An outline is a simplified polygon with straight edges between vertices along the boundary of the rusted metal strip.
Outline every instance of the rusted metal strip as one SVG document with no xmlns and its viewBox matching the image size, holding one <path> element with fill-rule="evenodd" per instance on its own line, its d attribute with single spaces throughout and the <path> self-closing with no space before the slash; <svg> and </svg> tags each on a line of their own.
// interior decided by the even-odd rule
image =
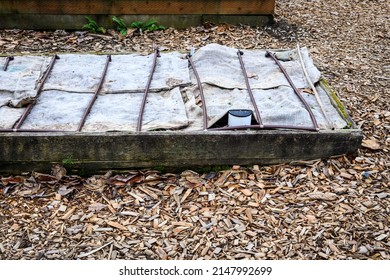
<svg viewBox="0 0 390 280">
<path fill-rule="evenodd" d="M 47 79 L 54 65 L 56 60 L 60 58 L 56 55 L 54 55 L 45 74 L 44 75 L 37 89 L 36 97 L 34 98 L 38 98 Z M 31 111 L 35 103 L 30 103 L 25 110 L 23 114 L 13 128 L 18 129 L 19 129 Z"/>
<path fill-rule="evenodd" d="M 10 61 L 14 60 L 14 57 L 12 56 L 8 56 L 5 61 L 3 68 L 4 71 L 7 71 L 8 66 L 10 62 Z"/>
<path fill-rule="evenodd" d="M 266 57 L 271 57 L 275 62 L 278 66 L 288 81 L 290 85 L 293 89 L 295 93 L 304 105 L 310 116 L 312 122 L 314 126 L 315 130 L 319 131 L 320 130 L 318 124 L 314 115 L 310 107 L 306 101 L 302 96 L 290 77 L 284 68 L 276 57 L 275 54 L 269 51 L 266 51 Z"/>
<path fill-rule="evenodd" d="M 252 129 L 256 130 L 267 129 L 286 129 L 303 130 L 312 131 L 316 131 L 318 130 L 314 127 L 301 126 L 283 125 L 263 125 L 263 128 L 258 125 L 245 125 L 241 126 L 227 126 L 215 128 L 210 128 L 209 131 L 218 131 L 235 130 L 239 130 Z"/>
<path fill-rule="evenodd" d="M 143 97 L 138 118 L 137 128 L 137 132 L 140 132 L 142 128 L 142 123 L 143 115 L 147 98 L 148 95 L 155 70 L 157 62 L 157 58 L 160 57 L 160 53 L 158 48 L 155 48 L 154 53 L 153 63 L 149 76 L 145 89 Z"/>
<path fill-rule="evenodd" d="M 77 129 L 77 131 L 81 131 L 81 130 L 85 123 L 86 119 L 90 112 L 92 107 L 94 104 L 96 100 L 104 82 L 106 75 L 109 63 L 111 62 L 111 55 L 107 55 L 105 66 L 102 74 L 97 88 L 94 93 L 94 95 L 85 111 Z"/>
<path fill-rule="evenodd" d="M 206 102 L 204 94 L 203 87 L 201 82 L 200 77 L 197 71 L 192 59 L 192 55 L 187 55 L 187 58 L 190 64 L 196 78 L 199 91 L 202 103 L 203 117 L 203 129 L 206 130 L 208 129 L 208 118 L 207 111 Z"/>
<path fill-rule="evenodd" d="M 257 105 L 255 99 L 250 85 L 249 80 L 245 66 L 243 61 L 242 56 L 244 54 L 241 50 L 237 50 L 237 55 L 239 59 L 243 75 L 244 75 L 244 77 L 247 89 L 248 92 L 253 106 L 254 108 L 255 114 L 259 124 L 260 128 L 263 128 L 264 126 L 262 122 L 261 116 Z"/>
</svg>

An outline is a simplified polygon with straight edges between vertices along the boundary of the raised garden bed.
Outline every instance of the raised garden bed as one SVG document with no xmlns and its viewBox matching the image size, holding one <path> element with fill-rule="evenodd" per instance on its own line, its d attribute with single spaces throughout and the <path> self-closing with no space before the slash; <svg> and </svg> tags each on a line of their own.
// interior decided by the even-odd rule
<svg viewBox="0 0 390 280">
<path fill-rule="evenodd" d="M 11 60 L 0 56 L 0 65 L 4 65 L 0 77 L 4 82 L 0 86 L 0 170 L 11 173 L 17 170 L 48 169 L 52 163 L 66 162 L 76 169 L 114 169 L 162 166 L 180 168 L 195 166 L 246 164 L 269 164 L 322 158 L 356 152 L 362 141 L 361 131 L 357 129 L 333 91 L 328 87 L 309 57 L 306 48 L 302 52 L 304 63 L 323 103 L 325 111 L 321 111 L 320 101 L 316 100 L 302 72 L 301 65 L 297 57 L 300 50 L 267 52 L 260 50 L 239 51 L 212 43 L 198 50 L 191 56 L 178 52 L 159 53 L 157 48 L 153 55 L 144 56 L 135 54 L 104 56 L 100 55 L 60 54 L 56 56 L 17 56 Z M 252 122 L 243 126 L 232 126 L 226 123 L 226 113 L 234 109 L 253 110 Z"/>
</svg>

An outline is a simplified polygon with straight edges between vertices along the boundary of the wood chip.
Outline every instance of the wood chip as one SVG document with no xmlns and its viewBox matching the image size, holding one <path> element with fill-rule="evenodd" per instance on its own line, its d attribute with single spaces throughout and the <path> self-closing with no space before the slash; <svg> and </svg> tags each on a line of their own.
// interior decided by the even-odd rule
<svg viewBox="0 0 390 280">
<path fill-rule="evenodd" d="M 320 192 L 312 192 L 314 193 L 309 193 L 308 196 L 309 198 L 314 199 L 320 200 L 331 201 L 336 200 L 338 198 L 337 194 L 329 192 L 324 193 Z"/>
<path fill-rule="evenodd" d="M 192 223 L 184 222 L 172 222 L 172 225 L 175 226 L 191 227 L 193 227 L 193 224 Z"/>
<path fill-rule="evenodd" d="M 380 234 L 379 236 L 375 238 L 375 240 L 380 241 L 381 241 L 388 237 L 390 235 L 388 234 Z"/>
<path fill-rule="evenodd" d="M 172 231 L 172 232 L 175 236 L 176 235 L 180 233 L 185 230 L 190 229 L 190 227 L 182 226 L 181 226 L 174 228 Z"/>
<path fill-rule="evenodd" d="M 79 254 L 77 257 L 78 258 L 83 258 L 93 254 L 99 251 L 112 243 L 113 241 L 110 242 L 98 248 L 86 253 Z"/>
<path fill-rule="evenodd" d="M 246 196 L 250 196 L 254 193 L 249 189 L 241 189 L 240 191 Z"/>
<path fill-rule="evenodd" d="M 249 208 L 248 207 L 245 211 L 247 217 L 250 223 L 254 223 L 253 222 L 252 210 Z"/>
<path fill-rule="evenodd" d="M 78 207 L 74 206 L 69 210 L 65 214 L 60 218 L 66 220 L 67 218 L 68 220 L 77 208 Z"/>
<path fill-rule="evenodd" d="M 183 196 L 184 197 L 182 197 L 180 202 L 183 203 L 191 193 L 192 191 L 192 189 L 187 189 Z"/>
<path fill-rule="evenodd" d="M 115 228 L 126 231 L 129 230 L 126 227 L 117 222 L 111 221 L 106 221 L 107 225 L 108 225 Z"/>
<path fill-rule="evenodd" d="M 134 193 L 130 192 L 128 194 L 132 196 L 134 198 L 140 202 L 145 202 L 143 198 L 142 198 L 138 195 Z"/>
<path fill-rule="evenodd" d="M 341 172 L 340 175 L 342 177 L 350 180 L 354 178 L 354 176 L 345 172 Z"/>
<path fill-rule="evenodd" d="M 363 147 L 368 148 L 373 150 L 377 150 L 381 149 L 380 145 L 376 140 L 370 139 L 365 139 L 364 141 L 363 139 L 362 145 Z"/>
</svg>

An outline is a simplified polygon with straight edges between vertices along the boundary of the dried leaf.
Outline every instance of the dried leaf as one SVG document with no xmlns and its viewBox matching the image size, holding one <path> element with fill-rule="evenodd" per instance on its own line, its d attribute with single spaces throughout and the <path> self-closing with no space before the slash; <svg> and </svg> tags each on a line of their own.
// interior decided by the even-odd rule
<svg viewBox="0 0 390 280">
<path fill-rule="evenodd" d="M 107 179 L 107 183 L 111 185 L 120 186 L 133 185 L 137 183 L 141 183 L 144 179 L 144 178 L 143 174 L 139 173 L 135 173 L 137 174 L 132 174 L 128 176 L 124 177 L 119 175 L 117 175 L 111 178 Z"/>
<path fill-rule="evenodd" d="M 56 164 L 52 166 L 52 175 L 59 180 L 60 179 L 64 177 L 65 175 L 66 177 L 67 171 L 63 166 L 59 164 Z"/>
<path fill-rule="evenodd" d="M 55 183 L 58 181 L 58 180 L 59 179 L 54 176 L 46 174 L 35 172 L 34 173 L 34 178 L 38 181 L 42 182 Z"/>
<path fill-rule="evenodd" d="M 16 177 L 10 176 L 12 177 L 2 178 L 1 179 L 1 183 L 5 186 L 6 186 L 10 184 L 14 184 L 23 183 L 25 179 L 23 177 L 19 176 L 14 176 Z"/>
<path fill-rule="evenodd" d="M 61 186 L 57 191 L 59 195 L 64 196 L 68 195 L 69 194 L 74 191 L 74 188 L 67 188 L 67 186 Z"/>
</svg>

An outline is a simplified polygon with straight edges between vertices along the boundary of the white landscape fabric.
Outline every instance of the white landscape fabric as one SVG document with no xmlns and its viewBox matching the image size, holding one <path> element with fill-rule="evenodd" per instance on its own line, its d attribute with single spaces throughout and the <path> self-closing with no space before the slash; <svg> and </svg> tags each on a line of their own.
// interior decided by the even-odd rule
<svg viewBox="0 0 390 280">
<path fill-rule="evenodd" d="M 147 81 L 149 77 L 153 61 L 153 54 L 145 56 L 137 54 L 131 54 L 127 55 L 116 55 L 112 56 L 112 64 L 108 69 L 106 79 L 102 91 L 106 93 L 137 92 L 143 92 Z M 150 91 L 164 91 L 179 86 L 184 86 L 190 84 L 189 70 L 187 60 L 183 54 L 176 52 L 172 52 L 168 53 L 163 53 L 158 57 L 156 67 L 150 87 Z"/>
<path fill-rule="evenodd" d="M 107 55 L 83 54 L 60 54 L 44 85 L 39 97 L 36 97 L 38 85 L 48 68 L 52 56 L 17 56 L 9 64 L 7 71 L 0 70 L 0 128 L 11 128 L 18 120 L 29 103 L 35 103 L 31 112 L 21 127 L 25 129 L 50 129 L 75 131 L 99 84 L 107 59 Z M 162 52 L 158 58 L 143 114 L 142 131 L 159 130 L 203 130 L 203 114 L 199 91 L 193 69 L 189 65 L 186 54 L 178 52 Z M 112 55 L 103 84 L 97 99 L 83 126 L 83 131 L 93 132 L 116 131 L 136 131 L 142 100 L 153 63 L 154 53 L 146 56 L 138 54 Z M 255 109 L 251 101 L 237 53 L 237 49 L 215 44 L 211 44 L 197 50 L 191 58 L 200 77 L 205 97 L 209 126 L 213 125 L 232 109 Z M 265 50 L 242 50 L 242 57 L 256 103 L 263 123 L 273 125 L 312 126 L 312 122 L 308 113 L 277 65 L 270 57 L 265 57 Z M 317 84 L 317 89 L 330 122 L 328 123 L 303 73 L 296 50 L 274 51 L 311 108 L 321 129 L 344 128 L 347 124 L 334 107 L 327 93 Z M 316 83 L 321 79 L 321 74 L 310 57 L 307 48 L 301 48 L 302 56 L 312 82 Z M 0 57 L 0 66 L 5 63 L 5 57 Z"/>
<path fill-rule="evenodd" d="M 272 58 L 266 56 L 266 50 L 243 50 L 242 55 L 243 61 L 256 104 L 259 110 L 261 119 L 264 124 L 269 125 L 313 126 L 308 112 L 293 90 L 286 78 Z M 210 44 L 198 50 L 192 58 L 203 85 L 208 115 L 209 126 L 213 125 L 231 109 L 246 109 L 255 110 L 251 102 L 236 49 L 214 44 Z M 309 93 L 301 92 L 313 112 L 320 129 L 343 128 L 348 124 L 338 113 L 325 91 L 317 87 L 320 92 L 320 96 L 330 123 L 327 122 L 314 95 Z M 297 50 L 275 52 L 281 63 L 297 88 L 311 91 L 299 61 Z M 198 91 L 186 91 L 188 100 L 186 106 L 189 113 L 189 121 L 200 129 L 202 124 L 198 121 L 197 99 Z M 302 48 L 301 51 L 306 68 L 313 83 L 317 83 L 321 79 L 321 74 L 310 57 L 306 48 Z M 191 71 L 192 82 L 196 84 L 195 75 Z"/>
<path fill-rule="evenodd" d="M 5 57 L 0 57 L 0 106 L 10 103 L 11 106 L 15 107 L 19 107 L 20 101 L 27 98 L 32 98 L 36 96 L 36 86 L 50 62 L 51 57 L 41 56 L 17 56 L 14 60 L 10 61 L 6 72 L 2 69 L 6 59 Z"/>
<path fill-rule="evenodd" d="M 227 47 L 216 44 L 210 44 L 198 50 L 193 57 L 194 63 L 203 83 L 214 85 L 221 88 L 232 89 L 237 88 L 242 89 L 246 89 L 246 87 L 237 53 L 237 49 Z M 273 60 L 265 55 L 266 51 L 262 50 L 243 50 L 242 58 L 244 62 L 246 70 L 250 79 L 252 89 L 268 89 L 280 86 L 290 86 L 288 82 Z M 295 85 L 299 88 L 305 88 L 309 87 L 303 73 L 295 50 L 282 52 L 285 55 L 278 55 L 290 60 L 280 62 L 292 79 Z M 321 75 L 318 69 L 314 65 L 309 56 L 306 48 L 302 48 L 301 50 L 304 61 L 313 82 L 317 82 Z"/>
</svg>

